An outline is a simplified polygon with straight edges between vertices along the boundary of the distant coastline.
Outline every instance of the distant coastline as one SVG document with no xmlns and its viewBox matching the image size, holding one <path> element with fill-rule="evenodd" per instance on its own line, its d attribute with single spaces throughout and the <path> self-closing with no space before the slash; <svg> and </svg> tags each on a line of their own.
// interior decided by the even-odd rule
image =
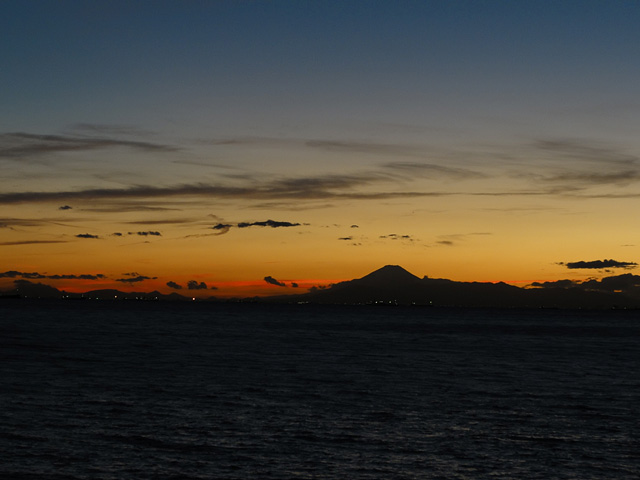
<svg viewBox="0 0 640 480">
<path fill-rule="evenodd" d="M 122 301 L 151 301 L 245 303 L 313 304 L 344 305 L 445 307 L 535 308 L 588 309 L 640 309 L 640 292 L 635 288 L 611 291 L 597 289 L 592 285 L 585 289 L 578 284 L 561 287 L 554 286 L 523 288 L 503 283 L 459 282 L 443 279 L 419 278 L 398 265 L 387 265 L 361 278 L 343 282 L 321 289 L 312 289 L 304 294 L 235 298 L 210 297 L 206 298 L 189 297 L 175 293 L 165 294 L 158 291 L 146 292 L 125 292 L 117 290 L 94 290 L 83 293 L 69 293 L 41 283 L 21 282 L 20 288 L 4 292 L 0 296 L 0 300 L 35 299 Z"/>
</svg>

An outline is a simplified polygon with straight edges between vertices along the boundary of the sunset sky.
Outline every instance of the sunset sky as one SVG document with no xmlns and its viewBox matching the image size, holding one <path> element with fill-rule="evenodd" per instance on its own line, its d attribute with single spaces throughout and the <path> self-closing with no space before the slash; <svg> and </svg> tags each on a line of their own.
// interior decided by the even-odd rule
<svg viewBox="0 0 640 480">
<path fill-rule="evenodd" d="M 640 256 L 640 1 L 241 1 L 23 1 L 0 2 L 0 289 L 11 289 L 15 280 L 26 279 L 74 292 L 102 288 L 209 296 L 302 293 L 311 286 L 360 277 L 386 264 L 399 264 L 416 275 L 464 281 L 503 281 L 521 286 L 534 282 L 601 277 L 633 269 Z"/>
</svg>

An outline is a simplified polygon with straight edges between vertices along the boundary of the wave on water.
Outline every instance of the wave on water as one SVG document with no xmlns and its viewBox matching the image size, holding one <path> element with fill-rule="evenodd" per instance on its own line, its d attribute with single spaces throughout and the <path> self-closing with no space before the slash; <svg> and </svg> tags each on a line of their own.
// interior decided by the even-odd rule
<svg viewBox="0 0 640 480">
<path fill-rule="evenodd" d="M 527 310 L 486 310 L 265 305 L 121 304 L 116 303 L 30 304 L 8 302 L 0 307 L 0 374 L 4 384 L 0 392 L 0 449 L 2 478 L 93 479 L 138 478 L 351 478 L 636 479 L 640 470 L 638 422 L 640 415 L 640 325 L 632 311 L 595 312 Z"/>
</svg>

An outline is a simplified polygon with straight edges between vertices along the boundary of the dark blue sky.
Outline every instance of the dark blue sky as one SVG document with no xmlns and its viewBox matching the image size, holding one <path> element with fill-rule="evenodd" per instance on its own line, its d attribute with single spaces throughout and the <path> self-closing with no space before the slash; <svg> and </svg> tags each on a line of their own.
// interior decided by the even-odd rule
<svg viewBox="0 0 640 480">
<path fill-rule="evenodd" d="M 504 1 L 398 2 L 289 1 L 165 2 L 28 2 L 6 2 L 2 7 L 2 83 L 2 102 L 11 112 L 1 120 L 4 129 L 29 128 L 29 122 L 51 129 L 82 118 L 89 122 L 124 122 L 133 117 L 137 123 L 152 116 L 154 125 L 173 120 L 186 122 L 185 128 L 198 128 L 199 121 L 226 115 L 237 125 L 254 125 L 267 117 L 285 121 L 295 117 L 330 124 L 333 117 L 375 117 L 431 123 L 444 116 L 444 122 L 455 121 L 454 114 L 471 115 L 483 110 L 490 114 L 523 116 L 542 102 L 569 108 L 585 104 L 616 104 L 634 100 L 639 71 L 640 35 L 637 25 L 640 7 L 636 2 L 508 2 Z"/>
</svg>

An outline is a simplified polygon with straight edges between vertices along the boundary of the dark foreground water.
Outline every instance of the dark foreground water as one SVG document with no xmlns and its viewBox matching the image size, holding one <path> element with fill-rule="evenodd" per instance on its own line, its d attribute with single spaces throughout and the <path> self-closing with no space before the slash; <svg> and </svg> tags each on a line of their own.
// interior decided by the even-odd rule
<svg viewBox="0 0 640 480">
<path fill-rule="evenodd" d="M 74 302 L 29 304 L 17 300 L 0 303 L 0 479 L 260 479 L 267 478 L 404 479 L 640 479 L 640 312 L 491 311 L 402 308 Z"/>
</svg>

